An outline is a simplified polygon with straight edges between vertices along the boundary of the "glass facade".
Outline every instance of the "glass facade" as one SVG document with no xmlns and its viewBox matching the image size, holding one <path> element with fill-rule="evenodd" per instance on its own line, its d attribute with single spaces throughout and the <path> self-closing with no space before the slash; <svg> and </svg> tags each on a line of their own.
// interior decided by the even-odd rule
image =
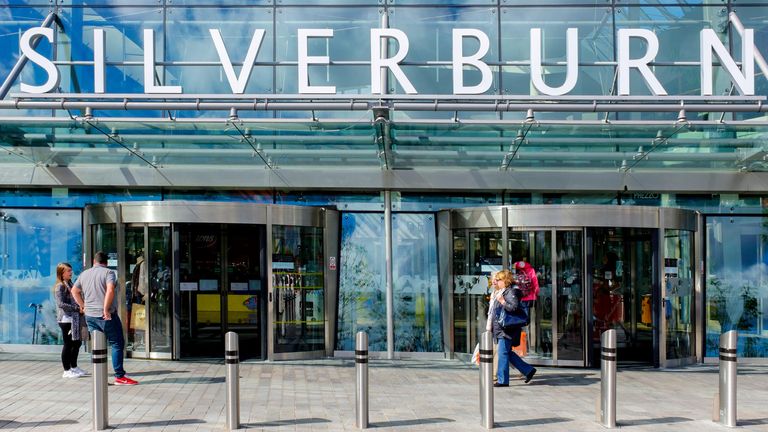
<svg viewBox="0 0 768 432">
<path fill-rule="evenodd" d="M 370 30 L 386 25 L 407 35 L 410 44 L 401 68 L 408 84 L 390 70 L 386 93 L 404 95 L 410 84 L 420 95 L 453 96 L 453 29 L 476 29 L 489 39 L 482 60 L 489 67 L 489 85 L 482 97 L 538 97 L 541 93 L 531 82 L 530 31 L 542 30 L 542 82 L 557 89 L 567 80 L 566 30 L 577 29 L 578 77 L 569 96 L 617 96 L 616 81 L 621 30 L 651 31 L 659 41 L 658 54 L 647 64 L 668 94 L 684 97 L 700 95 L 699 34 L 711 29 L 736 61 L 741 61 L 740 35 L 728 22 L 728 13 L 735 10 L 735 0 L 676 4 L 636 2 L 578 2 L 554 0 L 536 3 L 511 1 L 438 1 L 428 7 L 417 1 L 327 0 L 309 6 L 297 1 L 190 0 L 180 1 L 67 0 L 53 3 L 33 0 L 15 0 L 0 7 L 0 76 L 8 76 L 19 58 L 20 34 L 41 24 L 51 11 L 59 16 L 53 43 L 43 37 L 35 50 L 54 61 L 61 79 L 55 91 L 64 94 L 94 93 L 94 29 L 105 30 L 105 94 L 143 94 L 149 86 L 180 86 L 183 95 L 233 95 L 233 81 L 242 82 L 242 94 L 260 96 L 228 117 L 224 109 L 210 109 L 195 103 L 164 109 L 147 106 L 96 109 L 87 117 L 84 109 L 68 110 L 17 107 L 0 111 L 20 117 L 1 121 L 23 130 L 21 135 L 0 134 L 0 143 L 31 148 L 0 154 L 0 163 L 28 162 L 88 169 L 97 164 L 153 168 L 196 167 L 202 163 L 235 167 L 333 167 L 342 156 L 346 167 L 374 173 L 380 169 L 434 169 L 446 166 L 474 168 L 511 167 L 589 170 L 700 169 L 765 171 L 764 161 L 751 155 L 762 150 L 763 123 L 739 123 L 735 121 L 761 118 L 760 109 L 725 114 L 704 108 L 681 117 L 678 110 L 549 110 L 540 105 L 531 123 L 524 108 L 506 111 L 497 104 L 484 109 L 405 108 L 392 110 L 388 131 L 371 122 L 371 103 L 352 109 L 301 106 L 269 109 L 267 99 L 299 94 L 299 29 L 332 29 L 333 37 L 308 37 L 307 56 L 329 59 L 307 64 L 306 86 L 335 87 L 336 96 L 357 96 L 372 94 Z M 746 27 L 754 29 L 756 47 L 765 51 L 765 6 L 739 3 L 737 13 Z M 713 96 L 718 97 L 738 94 L 717 55 L 713 67 Z M 21 83 L 40 85 L 48 77 L 42 67 L 29 63 L 11 83 L 10 94 L 18 94 Z M 630 71 L 629 94 L 642 97 L 654 97 L 639 70 Z M 154 33 L 153 83 L 146 83 L 144 65 L 149 29 Z M 641 58 L 649 47 L 639 37 L 628 43 L 628 58 Z M 475 86 L 483 79 L 480 68 L 462 67 L 465 86 Z M 216 33 L 234 70 L 227 77 L 212 33 Z M 480 49 L 477 39 L 465 37 L 461 44 L 465 56 Z M 755 95 L 765 95 L 768 80 L 755 79 Z M 255 54 L 252 65 L 243 66 L 252 44 Z M 401 45 L 389 37 L 389 52 L 395 53 Z M 367 150 L 373 144 L 388 155 Z M 27 114 L 37 121 L 22 121 Z"/>
<path fill-rule="evenodd" d="M 768 357 L 768 270 L 768 220 L 764 217 L 738 217 L 720 216 L 708 218 L 707 225 L 706 286 L 706 356 L 711 357 L 718 357 L 719 334 L 731 330 L 738 330 L 738 357 Z"/>
<path fill-rule="evenodd" d="M 395 351 L 406 352 L 443 352 L 443 346 L 441 312 L 438 287 L 437 255 L 435 219 L 433 214 L 415 214 L 399 213 L 393 215 L 392 233 L 393 237 L 393 274 Z"/>
<path fill-rule="evenodd" d="M 82 228 L 81 212 L 77 210 L 58 210 L 24 209 L 0 207 L 0 248 L 2 263 L 0 274 L 0 344 L 60 344 L 62 339 L 56 320 L 56 306 L 53 289 L 56 279 L 56 266 L 62 262 L 70 263 L 76 277 L 82 270 Z"/>
<path fill-rule="evenodd" d="M 393 243 L 392 251 L 393 267 L 394 338 L 395 352 L 443 352 L 443 342 L 441 312 L 437 278 L 437 264 L 436 230 L 433 214 L 395 213 L 393 217 L 392 231 Z M 343 213 L 341 220 L 341 257 L 336 350 L 354 351 L 354 335 L 359 331 L 367 331 L 369 338 L 369 349 L 373 351 L 387 351 L 386 319 L 386 266 L 384 250 L 384 220 L 382 214 L 360 213 Z"/>
<path fill-rule="evenodd" d="M 386 288 L 386 266 L 384 248 L 384 222 L 382 214 L 368 213 L 345 213 L 341 218 L 341 250 L 339 274 L 339 298 L 336 343 L 336 350 L 353 351 L 355 344 L 355 334 L 360 330 L 368 333 L 370 351 L 387 351 Z"/>
<path fill-rule="evenodd" d="M 241 326 L 256 335 L 268 322 L 253 311 L 266 301 L 267 265 L 227 240 L 243 235 L 264 240 L 268 233 L 255 230 L 233 234 L 217 227 L 191 227 L 181 234 L 180 275 L 170 273 L 171 226 L 129 226 L 121 251 L 115 226 L 96 225 L 90 252 L 83 250 L 82 209 L 89 204 L 136 201 L 210 201 L 329 207 L 341 211 L 338 300 L 334 335 L 324 334 L 326 292 L 321 232 L 316 228 L 276 227 L 264 254 L 271 253 L 276 294 L 274 329 L 275 353 L 321 350 L 328 339 L 336 350 L 352 351 L 356 331 L 367 330 L 372 351 L 386 351 L 386 260 L 384 236 L 384 190 L 391 191 L 395 351 L 437 353 L 451 343 L 457 353 L 471 352 L 484 325 L 491 273 L 520 259 L 529 260 L 538 273 L 541 292 L 527 336 L 528 356 L 546 361 L 586 359 L 596 329 L 620 328 L 622 349 L 650 345 L 654 264 L 648 251 L 657 240 L 655 232 L 598 233 L 605 244 L 593 244 L 591 233 L 572 228 L 500 232 L 479 228 L 452 232 L 451 286 L 441 286 L 437 214 L 442 209 L 523 204 L 587 204 L 686 208 L 703 212 L 706 223 L 704 257 L 694 257 L 694 234 L 683 231 L 662 232 L 664 309 L 667 359 L 685 359 L 703 347 L 706 357 L 717 357 L 717 334 L 728 329 L 740 330 L 739 356 L 768 358 L 765 229 L 766 119 L 764 105 L 768 82 L 756 68 L 754 108 L 731 112 L 703 107 L 679 111 L 686 104 L 701 104 L 700 31 L 711 30 L 741 67 L 742 37 L 728 18 L 735 11 L 745 27 L 755 30 L 755 48 L 767 53 L 768 8 L 760 2 L 705 0 L 695 2 L 522 0 L 342 0 L 9 0 L 0 7 L 0 77 L 8 77 L 21 57 L 20 37 L 55 12 L 54 41 L 41 38 L 35 50 L 53 61 L 62 78 L 53 91 L 79 102 L 95 92 L 95 29 L 105 30 L 105 99 L 125 106 L 39 107 L 40 99 L 20 96 L 21 84 L 41 85 L 48 77 L 43 67 L 28 61 L 0 102 L 22 102 L 0 107 L 0 191 L 2 271 L 0 278 L 0 344 L 58 344 L 52 304 L 52 270 L 59 261 L 69 261 L 80 273 L 83 255 L 103 249 L 126 285 L 119 294 L 129 310 L 126 322 L 129 350 L 165 353 L 172 349 L 173 312 L 169 309 L 173 277 L 200 290 L 180 292 L 179 320 L 181 340 L 198 343 L 199 352 L 206 352 L 226 327 Z M 618 93 L 619 32 L 628 29 L 650 30 L 659 40 L 658 54 L 647 64 L 671 98 L 656 100 L 638 69 L 630 71 L 630 102 L 662 104 L 676 97 L 674 109 L 614 109 Z M 483 60 L 490 69 L 490 85 L 481 95 L 454 95 L 452 32 L 457 28 L 477 29 L 489 37 Z M 400 68 L 422 98 L 409 99 L 404 81 L 389 70 L 383 96 L 372 98 L 370 30 L 385 26 L 405 32 L 410 46 Z M 568 80 L 567 29 L 577 28 L 578 78 L 567 99 L 547 98 L 531 82 L 530 30 L 542 29 L 542 82 L 556 88 Z M 336 87 L 333 108 L 322 98 L 299 97 L 299 29 L 331 29 L 334 37 L 308 38 L 306 55 L 329 58 L 307 66 L 306 85 Z M 152 30 L 155 66 L 149 73 L 152 86 L 182 86 L 185 99 L 170 107 L 148 104 L 144 54 L 151 43 L 147 30 Z M 724 60 L 714 56 L 713 97 L 744 104 L 724 67 Z M 705 318 L 693 315 L 698 258 L 704 259 Z M 245 96 L 235 97 L 212 33 L 219 35 Z M 606 279 L 601 257 L 611 251 L 622 265 Z M 467 87 L 482 81 L 481 70 L 466 65 L 461 73 Z M 629 58 L 642 58 L 649 44 L 634 38 L 629 45 Z M 560 104 L 594 102 L 595 109 L 549 109 Z M 477 39 L 464 38 L 460 46 L 467 55 L 481 48 Z M 385 50 L 391 55 L 404 47 L 390 37 Z M 694 341 L 699 321 L 705 326 L 705 341 Z M 708 192 L 697 180 L 711 177 L 714 184 Z M 258 41 L 252 65 L 243 61 Z M 132 278 L 144 256 L 147 270 Z M 239 107 L 209 108 L 214 101 Z M 596 310 L 594 320 L 579 314 Z"/>
</svg>

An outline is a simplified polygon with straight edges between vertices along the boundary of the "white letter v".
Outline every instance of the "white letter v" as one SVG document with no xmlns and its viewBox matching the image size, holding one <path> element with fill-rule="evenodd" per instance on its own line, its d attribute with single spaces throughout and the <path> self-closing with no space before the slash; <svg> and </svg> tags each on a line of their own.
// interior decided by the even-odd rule
<svg viewBox="0 0 768 432">
<path fill-rule="evenodd" d="M 243 94 L 253 69 L 254 63 L 262 42 L 265 32 L 264 28 L 255 30 L 241 70 L 239 76 L 235 73 L 234 68 L 228 54 L 221 35 L 218 29 L 208 29 L 211 35 L 231 89 L 234 94 Z"/>
</svg>

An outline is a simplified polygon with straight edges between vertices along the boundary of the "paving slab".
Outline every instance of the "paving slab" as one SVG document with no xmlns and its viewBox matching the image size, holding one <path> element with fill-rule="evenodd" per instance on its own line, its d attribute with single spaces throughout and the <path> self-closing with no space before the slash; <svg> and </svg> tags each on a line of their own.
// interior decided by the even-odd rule
<svg viewBox="0 0 768 432">
<path fill-rule="evenodd" d="M 355 431 L 355 369 L 353 360 L 328 359 L 312 361 L 250 362 L 240 363 L 241 413 L 242 430 L 265 431 Z M 407 360 L 390 361 L 372 360 L 369 366 L 369 427 L 376 431 L 482 431 L 479 404 L 479 373 L 477 367 L 454 360 L 435 361 Z M 183 431 L 225 431 L 225 364 L 216 358 L 209 361 L 167 361 L 126 359 L 129 376 L 140 381 L 138 386 L 109 386 L 109 429 L 140 432 Z M 0 428 L 4 431 L 92 431 L 92 378 L 63 379 L 58 354 L 0 354 Z M 617 421 L 619 429 L 630 431 L 688 431 L 699 432 L 732 430 L 711 421 L 713 402 L 718 385 L 717 365 L 695 365 L 672 369 L 634 368 L 620 369 L 617 375 Z M 508 388 L 495 388 L 495 429 L 528 431 L 605 431 L 595 420 L 596 403 L 600 390 L 600 370 L 571 368 L 540 368 L 534 380 L 527 385 L 515 379 Z M 768 431 L 768 365 L 740 365 L 738 385 L 738 431 Z M 90 356 L 81 354 L 81 367 L 90 370 Z"/>
</svg>

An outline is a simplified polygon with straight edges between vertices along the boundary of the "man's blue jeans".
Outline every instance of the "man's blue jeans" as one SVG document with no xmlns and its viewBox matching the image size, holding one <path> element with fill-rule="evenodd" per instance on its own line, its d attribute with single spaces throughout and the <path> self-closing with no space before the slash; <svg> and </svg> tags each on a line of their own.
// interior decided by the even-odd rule
<svg viewBox="0 0 768 432">
<path fill-rule="evenodd" d="M 126 374 L 123 365 L 125 341 L 123 335 L 122 324 L 117 313 L 111 315 L 111 320 L 105 320 L 100 317 L 96 317 L 86 316 L 86 321 L 90 332 L 95 331 L 100 331 L 104 333 L 106 339 L 112 348 L 112 363 L 116 378 L 121 378 Z"/>
</svg>

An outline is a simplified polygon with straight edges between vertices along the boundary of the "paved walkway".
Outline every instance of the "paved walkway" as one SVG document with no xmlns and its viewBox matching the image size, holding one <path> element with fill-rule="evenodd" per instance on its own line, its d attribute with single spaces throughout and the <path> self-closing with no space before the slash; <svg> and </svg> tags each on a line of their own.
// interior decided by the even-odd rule
<svg viewBox="0 0 768 432">
<path fill-rule="evenodd" d="M 241 421 L 244 429 L 270 431 L 355 431 L 355 370 L 353 361 L 332 359 L 319 361 L 250 363 L 241 364 Z M 373 361 L 370 367 L 370 428 L 383 431 L 481 431 L 478 398 L 478 372 L 476 368 L 454 361 Z M 126 370 L 142 384 L 131 387 L 109 386 L 109 422 L 112 428 L 128 431 L 225 431 L 225 367 L 222 362 L 183 362 L 126 360 Z M 0 428 L 4 431 L 92 431 L 91 399 L 92 383 L 90 378 L 62 379 L 58 356 L 53 354 L 0 354 Z M 711 422 L 713 396 L 718 384 L 717 366 L 698 365 L 685 368 L 664 370 L 644 369 L 619 370 L 617 422 L 622 429 L 633 431 L 725 431 L 729 429 Z M 596 401 L 599 394 L 599 371 L 567 368 L 541 368 L 529 386 L 515 380 L 510 387 L 495 389 L 495 429 L 530 431 L 605 431 L 594 421 Z M 768 366 L 741 365 L 739 372 L 739 424 L 742 430 L 768 431 Z M 90 370 L 90 355 L 81 354 L 81 366 Z"/>
</svg>

